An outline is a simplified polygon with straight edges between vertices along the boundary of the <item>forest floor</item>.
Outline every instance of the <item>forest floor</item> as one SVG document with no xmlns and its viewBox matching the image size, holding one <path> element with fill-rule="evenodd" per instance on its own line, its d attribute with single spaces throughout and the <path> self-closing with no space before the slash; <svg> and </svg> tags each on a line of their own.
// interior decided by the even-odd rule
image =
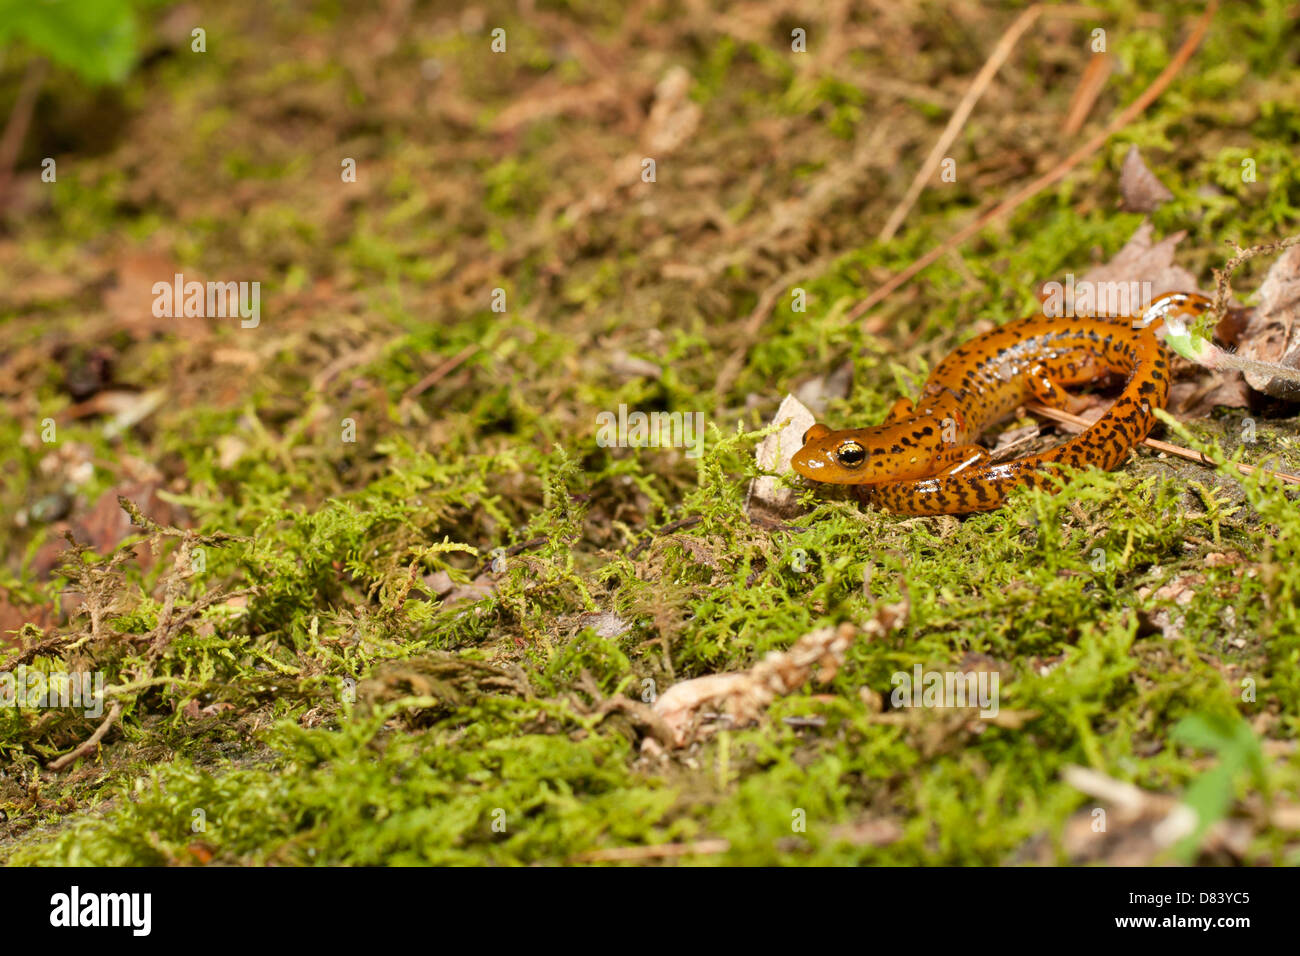
<svg viewBox="0 0 1300 956">
<path fill-rule="evenodd" d="M 0 862 L 12 864 L 518 864 L 590 861 L 715 864 L 1300 863 L 1300 559 L 1294 489 L 1140 448 L 1117 471 L 1066 474 L 1061 493 L 1020 493 L 999 512 L 905 519 L 797 482 L 798 512 L 762 521 L 745 505 L 759 443 L 788 392 L 834 427 L 874 422 L 963 339 L 1036 310 L 1041 282 L 1086 274 L 1147 240 L 1206 291 L 1234 250 L 1294 233 L 1300 196 L 1300 52 L 1290 0 L 1226 5 L 1158 98 L 1072 169 L 861 312 L 864 297 L 1097 134 L 1168 67 L 1205 7 L 1116 1 L 1044 11 L 1024 30 L 912 204 L 907 188 L 1021 6 L 996 3 L 807 3 L 323 4 L 233 2 L 199 13 L 190 5 L 150 8 L 141 61 L 124 85 L 92 91 L 55 69 L 46 80 L 0 221 L 0 443 L 0 618 L 8 671 L 100 674 L 104 709 L 0 707 Z M 1300 472 L 1295 406 L 1184 365 L 1162 438 L 1209 454 Z M 602 446 L 597 421 L 620 408 L 696 414 L 708 423 L 702 449 Z M 155 282 L 258 281 L 258 319 L 155 316 Z M 901 705 L 894 691 L 915 672 L 996 676 L 997 710 Z M 1122 196 L 1121 170 L 1132 145 L 1172 195 L 1147 215 Z M 1277 256 L 1257 256 L 1231 275 L 1238 302 L 1250 303 Z M 684 681 L 727 673 L 744 694 L 688 701 Z M 1024 413 L 1004 425 L 1033 446 L 1064 434 Z M 0 117 L 13 107 L 24 64 L 0 63 Z M 39 179 L 44 156 L 57 158 L 57 181 Z"/>
</svg>

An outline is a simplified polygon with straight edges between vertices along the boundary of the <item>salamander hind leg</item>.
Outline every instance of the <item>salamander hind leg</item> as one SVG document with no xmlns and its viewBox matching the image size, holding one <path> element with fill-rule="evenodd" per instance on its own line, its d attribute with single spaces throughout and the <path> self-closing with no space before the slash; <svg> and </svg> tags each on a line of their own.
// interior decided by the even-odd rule
<svg viewBox="0 0 1300 956">
<path fill-rule="evenodd" d="M 1028 372 L 1027 379 L 1029 393 L 1040 403 L 1054 409 L 1076 413 L 1087 407 L 1087 401 L 1066 391 L 1062 384 L 1064 377 L 1054 373 L 1044 364 L 1040 363 L 1033 366 Z M 1078 377 L 1074 383 L 1093 380 L 1106 370 L 1098 364 L 1096 371 L 1086 377 Z"/>
</svg>

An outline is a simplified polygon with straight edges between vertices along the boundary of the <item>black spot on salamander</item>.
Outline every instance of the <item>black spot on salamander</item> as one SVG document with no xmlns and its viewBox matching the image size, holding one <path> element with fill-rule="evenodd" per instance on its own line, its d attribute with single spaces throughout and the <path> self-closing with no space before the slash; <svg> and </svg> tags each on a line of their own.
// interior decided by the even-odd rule
<svg viewBox="0 0 1300 956">
<path fill-rule="evenodd" d="M 900 454 L 903 452 L 903 448 L 899 445 L 895 445 L 890 448 L 890 454 Z"/>
</svg>

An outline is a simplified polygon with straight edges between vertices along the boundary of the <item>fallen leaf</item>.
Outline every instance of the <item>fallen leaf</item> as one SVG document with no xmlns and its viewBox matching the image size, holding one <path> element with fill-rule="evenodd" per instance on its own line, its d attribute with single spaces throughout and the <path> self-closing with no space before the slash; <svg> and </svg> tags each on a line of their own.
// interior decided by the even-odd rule
<svg viewBox="0 0 1300 956">
<path fill-rule="evenodd" d="M 1207 371 L 1193 380 L 1174 383 L 1171 387 L 1166 410 L 1182 419 L 1205 418 L 1217 407 L 1249 408 L 1250 390 L 1242 373 L 1234 370 L 1223 370 L 1217 373 Z"/>
<path fill-rule="evenodd" d="M 1152 241 L 1154 228 L 1150 220 L 1144 220 L 1120 251 L 1107 263 L 1090 269 L 1080 280 L 1092 283 L 1111 282 L 1120 283 L 1149 282 L 1153 297 L 1168 291 L 1198 291 L 1196 279 L 1192 273 L 1174 262 L 1177 244 L 1187 235 L 1185 231 L 1176 232 L 1157 242 Z"/>
<path fill-rule="evenodd" d="M 116 326 L 138 339 L 161 332 L 197 339 L 207 338 L 211 332 L 211 324 L 202 319 L 184 316 L 181 308 L 175 317 L 157 317 L 153 315 L 154 283 L 161 282 L 172 283 L 177 272 L 185 275 L 185 281 L 204 281 L 201 276 L 185 271 L 170 258 L 156 253 L 133 251 L 124 255 L 117 265 L 115 283 L 104 293 L 103 304 L 115 321 Z"/>
<path fill-rule="evenodd" d="M 1147 213 L 1153 211 L 1164 203 L 1174 198 L 1173 194 L 1146 166 L 1136 145 L 1131 145 L 1122 165 L 1119 184 L 1123 208 L 1130 211 Z"/>
<path fill-rule="evenodd" d="M 1284 251 L 1269 270 L 1258 292 L 1259 303 L 1248 320 L 1240 339 L 1239 352 L 1243 358 L 1300 368 L 1300 277 L 1300 246 L 1292 246 Z M 1267 374 L 1248 372 L 1244 378 L 1252 388 L 1277 397 L 1294 401 L 1300 398 L 1292 384 Z"/>
<path fill-rule="evenodd" d="M 467 584 L 456 583 L 445 570 L 423 576 L 423 581 L 426 589 L 435 596 L 440 598 L 444 607 L 451 607 L 458 604 L 477 602 L 495 593 L 496 585 L 488 575 L 480 575 Z"/>
<path fill-rule="evenodd" d="M 125 496 L 138 505 L 144 513 L 164 525 L 183 527 L 189 526 L 182 510 L 175 508 L 157 496 L 158 486 L 153 483 L 133 482 L 119 485 L 104 491 L 90 508 L 73 514 L 69 521 L 53 526 L 54 535 L 38 549 L 32 563 L 33 572 L 42 579 L 62 562 L 66 544 L 60 535 L 63 530 L 70 530 L 78 540 L 100 554 L 110 554 L 127 537 L 138 532 L 118 501 L 118 496 Z M 144 548 L 137 551 L 140 569 L 147 571 L 156 560 L 151 549 Z"/>
<path fill-rule="evenodd" d="M 1185 231 L 1176 232 L 1157 242 L 1153 242 L 1153 224 L 1145 219 L 1123 247 L 1109 262 L 1089 270 L 1079 282 L 1146 283 L 1152 297 L 1171 291 L 1197 292 L 1211 298 L 1212 294 L 1199 288 L 1194 274 L 1174 262 L 1177 245 L 1186 235 Z M 1217 406 L 1247 407 L 1249 395 L 1240 372 L 1233 370 L 1208 370 L 1176 358 L 1174 371 L 1183 380 L 1173 383 L 1167 407 L 1171 414 L 1186 418 L 1202 417 Z"/>
</svg>

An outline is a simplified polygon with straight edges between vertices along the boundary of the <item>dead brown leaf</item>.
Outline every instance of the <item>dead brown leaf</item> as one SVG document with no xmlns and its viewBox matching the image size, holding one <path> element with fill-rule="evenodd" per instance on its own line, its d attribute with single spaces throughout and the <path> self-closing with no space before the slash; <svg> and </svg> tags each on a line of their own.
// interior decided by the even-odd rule
<svg viewBox="0 0 1300 956">
<path fill-rule="evenodd" d="M 1168 291 L 1198 291 L 1196 277 L 1189 271 L 1174 262 L 1177 245 L 1186 235 L 1185 231 L 1177 232 L 1153 243 L 1153 224 L 1147 219 L 1137 229 L 1129 240 L 1109 262 L 1091 269 L 1080 280 L 1094 283 L 1109 282 L 1149 282 L 1153 296 Z"/>
<path fill-rule="evenodd" d="M 1174 198 L 1173 194 L 1148 168 L 1143 161 L 1137 146 L 1132 144 L 1122 164 L 1119 186 L 1121 193 L 1123 208 L 1129 211 L 1148 213 L 1153 211 L 1164 203 Z"/>
<path fill-rule="evenodd" d="M 1259 289 L 1259 303 L 1248 320 L 1240 342 L 1239 351 L 1243 358 L 1300 368 L 1300 337 L 1297 333 L 1300 316 L 1300 246 L 1292 246 L 1284 251 L 1271 267 Z M 1277 397 L 1294 401 L 1300 399 L 1293 385 L 1281 379 L 1250 371 L 1244 378 L 1252 388 Z"/>
</svg>

